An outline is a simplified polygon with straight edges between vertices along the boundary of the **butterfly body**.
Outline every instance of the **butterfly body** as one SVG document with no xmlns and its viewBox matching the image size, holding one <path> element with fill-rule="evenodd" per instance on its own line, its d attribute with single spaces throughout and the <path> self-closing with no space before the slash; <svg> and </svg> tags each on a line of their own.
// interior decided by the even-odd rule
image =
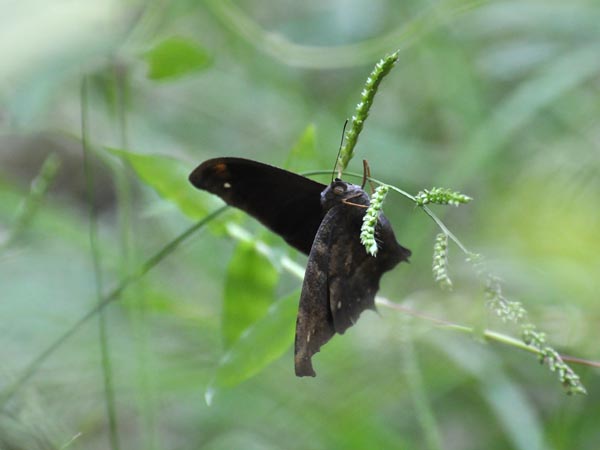
<svg viewBox="0 0 600 450">
<path fill-rule="evenodd" d="M 257 162 L 238 158 L 217 158 L 203 163 L 191 173 L 190 180 L 195 186 L 218 195 L 227 203 L 247 212 L 283 238 L 292 246 L 309 255 L 299 305 L 296 328 L 295 349 L 295 371 L 297 376 L 315 376 L 311 361 L 312 356 L 336 333 L 342 334 L 357 321 L 363 310 L 375 309 L 374 300 L 382 275 L 410 256 L 410 251 L 399 244 L 387 219 L 381 214 L 376 227 L 376 236 L 379 246 L 377 258 L 368 254 L 359 239 L 362 219 L 369 204 L 369 196 L 361 187 L 337 179 L 327 186 L 290 172 Z"/>
</svg>

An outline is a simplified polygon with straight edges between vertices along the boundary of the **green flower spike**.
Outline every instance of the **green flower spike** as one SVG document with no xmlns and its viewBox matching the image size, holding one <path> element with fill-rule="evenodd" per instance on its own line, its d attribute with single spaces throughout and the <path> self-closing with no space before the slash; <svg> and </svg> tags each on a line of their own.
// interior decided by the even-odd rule
<svg viewBox="0 0 600 450">
<path fill-rule="evenodd" d="M 377 222 L 383 206 L 384 201 L 389 189 L 387 185 L 382 185 L 377 187 L 371 198 L 370 204 L 363 218 L 363 223 L 361 229 L 360 240 L 369 255 L 376 256 L 378 249 L 375 233 Z"/>
<path fill-rule="evenodd" d="M 453 191 L 447 188 L 439 188 L 435 187 L 430 190 L 424 189 L 426 190 L 421 191 L 415 196 L 415 200 L 418 206 L 423 206 L 430 203 L 437 204 L 447 204 L 457 206 L 462 203 L 463 204 L 470 202 L 472 198 L 457 191 Z"/>
<path fill-rule="evenodd" d="M 448 273 L 448 237 L 445 233 L 441 233 L 436 236 L 436 241 L 434 245 L 434 249 L 432 269 L 434 279 L 440 286 L 444 290 L 452 290 L 453 285 Z"/>
</svg>

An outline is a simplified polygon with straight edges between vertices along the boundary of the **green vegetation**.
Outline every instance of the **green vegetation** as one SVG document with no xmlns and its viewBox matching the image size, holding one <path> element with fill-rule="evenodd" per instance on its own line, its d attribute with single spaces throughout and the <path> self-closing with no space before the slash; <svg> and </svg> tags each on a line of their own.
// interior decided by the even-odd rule
<svg viewBox="0 0 600 450">
<path fill-rule="evenodd" d="M 599 145 L 600 6 L 594 1 L 407 1 L 309 3 L 208 0 L 204 2 L 80 2 L 27 0 L 3 6 L 0 26 L 0 254 L 0 449 L 442 449 L 595 450 L 598 446 L 600 374 L 597 344 L 600 282 Z M 217 156 L 241 156 L 284 167 L 328 183 L 333 163 L 348 181 L 362 178 L 360 159 L 368 159 L 377 190 L 361 238 L 376 253 L 374 221 L 383 206 L 401 244 L 413 250 L 412 260 L 384 276 L 377 315 L 367 312 L 344 336 L 336 336 L 314 357 L 317 379 L 294 377 L 292 347 L 299 290 L 306 260 L 254 221 L 187 183 L 187 175 L 200 161 Z M 344 119 L 353 114 L 338 161 L 335 156 Z"/>
</svg>

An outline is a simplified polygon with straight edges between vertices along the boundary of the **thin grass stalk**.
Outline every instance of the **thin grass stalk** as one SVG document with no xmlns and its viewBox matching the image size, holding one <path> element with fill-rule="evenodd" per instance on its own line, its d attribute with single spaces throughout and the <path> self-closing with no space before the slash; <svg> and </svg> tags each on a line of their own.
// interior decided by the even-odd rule
<svg viewBox="0 0 600 450">
<path fill-rule="evenodd" d="M 90 144 L 89 119 L 89 106 L 87 77 L 84 76 L 81 83 L 81 135 L 83 155 L 83 169 L 86 182 L 86 191 L 89 208 L 89 237 L 97 302 L 99 306 L 102 302 L 103 281 L 102 274 L 100 249 L 98 245 L 98 217 L 96 207 L 94 184 L 94 173 L 91 160 L 92 156 Z M 107 328 L 107 320 L 104 310 L 100 310 L 98 316 L 99 340 L 104 388 L 105 405 L 107 413 L 109 429 L 109 438 L 111 450 L 120 450 L 117 413 L 115 402 L 114 385 Z"/>
</svg>

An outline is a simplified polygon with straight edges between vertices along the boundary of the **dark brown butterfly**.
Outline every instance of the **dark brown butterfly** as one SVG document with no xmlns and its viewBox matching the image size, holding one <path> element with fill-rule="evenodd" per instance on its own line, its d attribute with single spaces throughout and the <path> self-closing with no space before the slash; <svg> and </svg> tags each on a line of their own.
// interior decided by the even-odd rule
<svg viewBox="0 0 600 450">
<path fill-rule="evenodd" d="M 379 250 L 376 258 L 368 254 L 360 241 L 360 227 L 370 198 L 361 187 L 336 179 L 328 186 L 284 170 L 254 161 L 238 158 L 216 158 L 204 162 L 191 173 L 189 180 L 195 187 L 216 194 L 228 204 L 247 212 L 273 231 L 283 237 L 287 243 L 309 256 L 304 279 L 297 318 L 295 344 L 295 371 L 297 376 L 316 376 L 310 359 L 336 332 L 342 334 L 355 323 L 365 309 L 375 309 L 374 299 L 382 275 L 410 256 L 411 252 L 399 244 L 387 219 L 381 214 L 376 229 Z"/>
</svg>

